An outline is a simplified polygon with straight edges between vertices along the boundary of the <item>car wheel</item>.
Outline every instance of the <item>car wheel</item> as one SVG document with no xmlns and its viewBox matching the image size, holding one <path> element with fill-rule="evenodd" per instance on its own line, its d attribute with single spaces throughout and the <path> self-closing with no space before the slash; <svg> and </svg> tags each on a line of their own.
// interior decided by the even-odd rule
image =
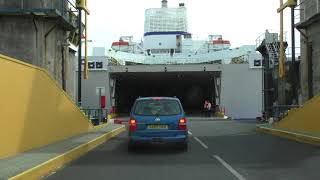
<svg viewBox="0 0 320 180">
<path fill-rule="evenodd" d="M 181 143 L 179 145 L 179 149 L 183 151 L 188 151 L 188 143 L 186 142 Z"/>
<path fill-rule="evenodd" d="M 129 142 L 128 145 L 128 152 L 134 152 L 135 151 L 137 147 L 136 144 L 135 144 L 131 142 Z"/>
</svg>

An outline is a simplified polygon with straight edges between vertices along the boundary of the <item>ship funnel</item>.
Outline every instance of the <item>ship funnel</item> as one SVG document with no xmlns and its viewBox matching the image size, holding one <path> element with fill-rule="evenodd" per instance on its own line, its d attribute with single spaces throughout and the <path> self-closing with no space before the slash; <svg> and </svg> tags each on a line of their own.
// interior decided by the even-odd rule
<svg viewBox="0 0 320 180">
<path fill-rule="evenodd" d="M 162 0 L 162 8 L 167 8 L 168 6 L 168 1 L 166 0 Z"/>
</svg>

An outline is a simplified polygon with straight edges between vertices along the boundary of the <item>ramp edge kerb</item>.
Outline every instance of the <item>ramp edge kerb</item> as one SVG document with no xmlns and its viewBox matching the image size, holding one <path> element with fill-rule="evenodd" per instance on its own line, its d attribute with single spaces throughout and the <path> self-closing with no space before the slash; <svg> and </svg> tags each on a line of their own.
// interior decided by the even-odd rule
<svg viewBox="0 0 320 180">
<path fill-rule="evenodd" d="M 19 174 L 9 178 L 8 180 L 36 179 L 40 179 L 44 177 L 54 171 L 66 165 L 79 158 L 83 155 L 87 153 L 99 145 L 118 135 L 124 131 L 125 131 L 125 126 L 120 126 L 122 127 L 117 128 L 94 139 L 88 142 L 70 150 L 37 166 L 34 167 Z"/>
<path fill-rule="evenodd" d="M 82 115 L 83 117 L 89 121 L 91 121 L 88 118 L 74 102 L 70 96 L 61 88 L 57 81 L 55 81 L 47 70 L 28 63 L 26 63 L 20 60 L 0 54 L 0 59 L 3 59 L 17 64 L 31 68 L 39 71 L 45 74 L 45 75 L 60 91 L 60 93 L 66 97 L 72 104 Z M 93 128 L 93 125 L 90 127 Z"/>
<path fill-rule="evenodd" d="M 288 139 L 304 143 L 309 144 L 315 145 L 319 146 L 320 144 L 320 138 L 318 137 L 302 134 L 288 131 L 275 129 L 266 127 L 257 126 L 256 129 L 256 131 L 264 133 L 268 133 L 269 134 L 287 139 Z"/>
</svg>

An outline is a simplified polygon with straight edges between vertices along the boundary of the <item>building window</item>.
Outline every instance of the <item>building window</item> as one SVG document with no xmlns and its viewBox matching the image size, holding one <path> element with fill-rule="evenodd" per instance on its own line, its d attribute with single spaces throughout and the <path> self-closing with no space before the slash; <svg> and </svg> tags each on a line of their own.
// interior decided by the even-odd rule
<svg viewBox="0 0 320 180">
<path fill-rule="evenodd" d="M 96 68 L 98 69 L 102 69 L 103 67 L 103 62 L 96 62 Z"/>
<path fill-rule="evenodd" d="M 94 69 L 95 67 L 95 63 L 93 62 L 88 62 L 88 65 L 89 69 Z"/>
<path fill-rule="evenodd" d="M 261 60 L 254 60 L 254 66 L 261 66 Z"/>
</svg>

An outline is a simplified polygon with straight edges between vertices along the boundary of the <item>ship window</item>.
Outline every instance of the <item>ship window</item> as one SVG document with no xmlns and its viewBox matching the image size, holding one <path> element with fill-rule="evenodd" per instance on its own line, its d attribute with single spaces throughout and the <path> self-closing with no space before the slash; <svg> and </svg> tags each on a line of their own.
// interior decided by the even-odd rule
<svg viewBox="0 0 320 180">
<path fill-rule="evenodd" d="M 186 39 L 190 39 L 191 38 L 191 34 L 185 34 L 184 37 Z"/>
<path fill-rule="evenodd" d="M 147 53 L 149 57 L 151 54 L 151 50 L 149 49 L 147 49 Z"/>
<path fill-rule="evenodd" d="M 167 54 L 171 51 L 168 49 L 152 49 L 151 52 L 153 54 Z"/>
</svg>

